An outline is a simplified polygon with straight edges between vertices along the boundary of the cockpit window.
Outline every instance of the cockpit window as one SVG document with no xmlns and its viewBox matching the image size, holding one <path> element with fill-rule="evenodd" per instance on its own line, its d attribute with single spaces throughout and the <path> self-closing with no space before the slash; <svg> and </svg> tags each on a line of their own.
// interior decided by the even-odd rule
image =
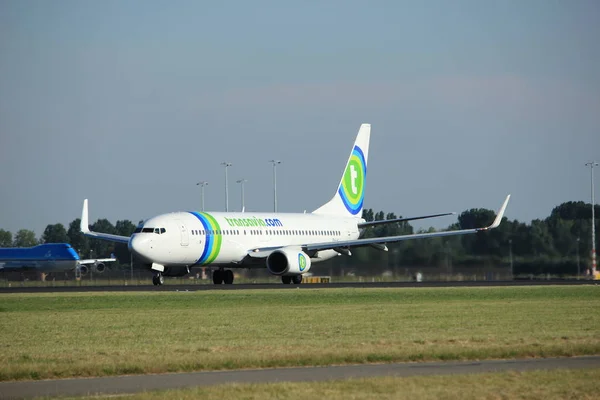
<svg viewBox="0 0 600 400">
<path fill-rule="evenodd" d="M 164 228 L 160 228 L 161 235 L 162 234 L 166 232 L 166 229 Z"/>
<path fill-rule="evenodd" d="M 154 232 L 154 228 L 143 228 L 142 231 L 144 233 L 150 233 Z"/>
</svg>

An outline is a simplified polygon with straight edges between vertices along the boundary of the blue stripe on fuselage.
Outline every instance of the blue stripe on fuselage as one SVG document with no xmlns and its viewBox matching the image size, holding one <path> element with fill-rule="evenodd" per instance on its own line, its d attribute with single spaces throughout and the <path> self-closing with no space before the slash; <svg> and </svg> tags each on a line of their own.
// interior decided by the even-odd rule
<svg viewBox="0 0 600 400">
<path fill-rule="evenodd" d="M 209 253 L 209 249 L 212 249 L 212 246 L 214 239 L 213 235 L 208 233 L 212 229 L 208 223 L 205 217 L 196 212 L 189 211 L 191 214 L 198 218 L 198 220 L 202 223 L 205 233 L 205 243 L 203 251 L 200 257 L 196 262 L 198 264 L 202 264 L 208 257 Z"/>
</svg>

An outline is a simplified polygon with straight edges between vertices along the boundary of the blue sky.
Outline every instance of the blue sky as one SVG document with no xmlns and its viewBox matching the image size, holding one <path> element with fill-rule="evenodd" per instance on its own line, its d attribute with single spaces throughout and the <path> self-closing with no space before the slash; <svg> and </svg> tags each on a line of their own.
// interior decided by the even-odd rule
<svg viewBox="0 0 600 400">
<path fill-rule="evenodd" d="M 506 193 L 514 194 L 506 217 L 526 221 L 547 216 L 553 207 L 567 200 L 590 200 L 589 171 L 583 164 L 600 156 L 600 3 L 594 1 L 425 1 L 405 2 L 301 1 L 208 2 L 192 1 L 1 1 L 0 13 L 0 228 L 14 232 L 24 227 L 40 234 L 48 223 L 68 223 L 80 215 L 82 200 L 89 197 L 91 218 L 140 220 L 167 211 L 199 209 L 200 201 L 199 180 L 210 181 L 205 193 L 207 210 L 224 209 L 224 160 L 234 164 L 229 170 L 230 209 L 240 209 L 240 187 L 234 181 L 245 177 L 247 211 L 272 210 L 272 169 L 267 160 L 282 159 L 278 172 L 279 211 L 310 211 L 328 200 L 335 190 L 360 123 L 372 123 L 366 207 L 407 216 L 480 207 L 497 209 Z M 432 223 L 438 227 L 448 226 L 455 219 L 445 218 Z"/>
</svg>

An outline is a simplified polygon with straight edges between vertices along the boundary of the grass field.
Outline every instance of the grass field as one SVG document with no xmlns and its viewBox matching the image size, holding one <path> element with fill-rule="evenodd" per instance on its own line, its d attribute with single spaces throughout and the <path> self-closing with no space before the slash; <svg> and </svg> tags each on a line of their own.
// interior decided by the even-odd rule
<svg viewBox="0 0 600 400">
<path fill-rule="evenodd" d="M 222 385 L 179 390 L 147 392 L 134 395 L 94 397 L 102 398 L 136 400 L 141 399 L 157 400 L 162 399 L 177 399 L 181 400 L 194 399 L 214 400 L 240 398 L 251 400 L 272 400 L 317 399 L 339 400 L 396 399 L 421 399 L 472 400 L 491 399 L 533 399 L 554 400 L 575 399 L 580 400 L 600 398 L 597 380 L 600 373 L 600 368 L 590 370 L 568 370 L 491 373 L 482 374 L 404 378 L 392 377 L 357 379 L 312 383 L 237 384 Z"/>
<path fill-rule="evenodd" d="M 214 291 L 188 292 L 40 294 L 0 294 L 0 380 L 30 379 L 241 368 L 406 361 L 560 356 L 600 354 L 600 288 L 595 286 L 548 287 L 367 289 Z"/>
</svg>

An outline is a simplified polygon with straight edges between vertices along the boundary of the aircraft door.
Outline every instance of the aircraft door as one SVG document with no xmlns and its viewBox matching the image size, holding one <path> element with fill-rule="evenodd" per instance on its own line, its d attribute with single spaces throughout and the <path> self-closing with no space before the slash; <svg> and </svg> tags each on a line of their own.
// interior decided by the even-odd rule
<svg viewBox="0 0 600 400">
<path fill-rule="evenodd" d="M 177 220 L 177 222 L 180 232 L 180 238 L 181 236 L 180 242 L 181 246 L 185 246 L 184 247 L 189 245 L 189 238 L 188 231 L 186 226 L 181 220 Z"/>
</svg>

